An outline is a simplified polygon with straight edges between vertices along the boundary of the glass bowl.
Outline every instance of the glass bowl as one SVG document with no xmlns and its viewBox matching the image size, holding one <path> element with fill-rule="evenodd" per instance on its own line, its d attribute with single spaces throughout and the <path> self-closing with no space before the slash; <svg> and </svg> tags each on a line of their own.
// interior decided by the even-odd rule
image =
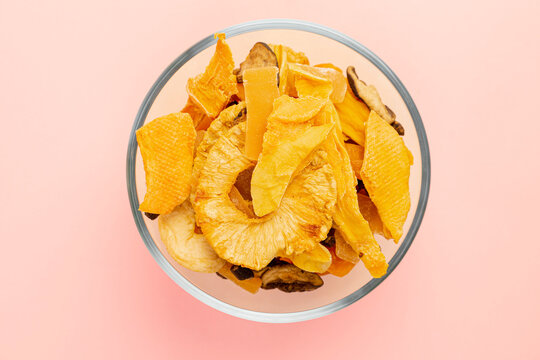
<svg viewBox="0 0 540 360">
<path fill-rule="evenodd" d="M 409 248 L 418 230 L 424 214 L 428 197 L 430 178 L 430 159 L 426 134 L 418 111 L 411 97 L 401 82 L 389 67 L 367 48 L 351 38 L 336 31 L 317 24 L 295 20 L 272 19 L 243 23 L 219 31 L 225 33 L 237 65 L 242 61 L 253 44 L 258 41 L 277 44 L 284 44 L 305 53 L 313 64 L 330 62 L 344 69 L 349 65 L 354 65 L 360 78 L 378 89 L 384 102 L 394 111 L 405 130 L 404 140 L 414 156 L 410 179 L 411 207 L 404 229 L 404 236 L 398 245 L 379 237 L 377 239 L 389 263 L 387 275 L 378 279 L 373 279 L 361 262 L 346 276 L 341 278 L 328 275 L 323 277 L 325 284 L 315 291 L 300 293 L 286 293 L 276 290 L 261 290 L 253 296 L 230 281 L 223 280 L 214 274 L 197 273 L 184 268 L 171 259 L 160 239 L 157 222 L 149 220 L 138 211 L 139 199 L 143 199 L 146 188 L 142 161 L 135 137 L 135 131 L 145 123 L 159 116 L 179 111 L 187 100 L 185 86 L 188 78 L 203 72 L 214 51 L 215 40 L 213 34 L 203 39 L 181 54 L 161 75 L 149 91 L 140 108 L 131 131 L 127 156 L 127 184 L 132 213 L 141 236 L 150 252 L 162 269 L 181 287 L 200 301 L 221 311 L 241 318 L 264 322 L 295 322 L 324 316 L 350 305 L 370 292 L 389 276 L 399 263 Z"/>
</svg>

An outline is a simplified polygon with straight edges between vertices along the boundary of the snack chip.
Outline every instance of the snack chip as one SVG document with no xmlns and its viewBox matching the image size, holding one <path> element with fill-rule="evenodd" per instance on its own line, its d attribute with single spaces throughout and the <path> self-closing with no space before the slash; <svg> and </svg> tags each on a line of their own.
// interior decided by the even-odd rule
<svg viewBox="0 0 540 360">
<path fill-rule="evenodd" d="M 194 145 L 196 134 L 191 117 L 187 114 L 181 113 L 174 113 L 155 119 L 137 130 L 136 135 L 144 165 L 147 189 L 144 200 L 139 207 L 140 211 L 156 214 L 167 214 L 184 201 L 190 192 L 190 179 L 192 170 Z"/>
<path fill-rule="evenodd" d="M 409 179 L 412 156 L 406 147 L 402 139 L 396 132 L 393 127 L 383 120 L 375 111 L 371 111 L 366 128 L 365 154 L 361 172 L 362 179 L 371 199 L 376 206 L 381 219 L 384 225 L 388 230 L 396 243 L 401 238 L 405 221 L 410 208 Z"/>
</svg>

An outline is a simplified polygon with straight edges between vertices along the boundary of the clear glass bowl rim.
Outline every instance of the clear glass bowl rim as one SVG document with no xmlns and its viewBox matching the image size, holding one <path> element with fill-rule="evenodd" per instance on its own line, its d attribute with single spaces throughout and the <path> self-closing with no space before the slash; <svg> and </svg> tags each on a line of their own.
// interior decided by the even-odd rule
<svg viewBox="0 0 540 360">
<path fill-rule="evenodd" d="M 132 213 L 139 232 L 146 246 L 156 261 L 169 277 L 187 292 L 202 302 L 222 312 L 241 318 L 259 322 L 278 323 L 286 323 L 303 321 L 320 317 L 330 314 L 354 303 L 369 293 L 387 278 L 398 265 L 408 250 L 419 228 L 426 209 L 429 192 L 431 171 L 429 148 L 426 134 L 420 115 L 414 102 L 403 84 L 390 68 L 376 55 L 357 41 L 335 30 L 315 23 L 290 19 L 266 19 L 237 24 L 219 31 L 225 33 L 228 38 L 245 33 L 263 30 L 274 29 L 296 30 L 314 33 L 334 40 L 352 49 L 366 58 L 386 76 L 397 90 L 404 101 L 413 120 L 419 140 L 422 164 L 421 186 L 419 201 L 410 229 L 399 248 L 389 263 L 387 274 L 383 278 L 373 279 L 353 293 L 339 300 L 321 307 L 298 312 L 286 313 L 269 313 L 253 311 L 240 308 L 221 301 L 208 294 L 194 285 L 175 270 L 158 249 L 151 236 L 138 209 L 139 204 L 135 180 L 135 169 L 137 146 L 135 131 L 142 126 L 150 108 L 162 88 L 180 67 L 201 51 L 216 43 L 213 34 L 201 40 L 188 49 L 172 62 L 159 77 L 148 92 L 136 116 L 130 135 L 127 156 L 127 166 L 126 170 L 128 194 Z"/>
</svg>

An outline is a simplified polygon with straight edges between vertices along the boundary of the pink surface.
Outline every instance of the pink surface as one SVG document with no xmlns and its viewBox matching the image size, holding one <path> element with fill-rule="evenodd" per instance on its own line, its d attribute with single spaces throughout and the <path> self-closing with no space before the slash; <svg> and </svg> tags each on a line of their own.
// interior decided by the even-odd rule
<svg viewBox="0 0 540 360">
<path fill-rule="evenodd" d="M 277 0 L 256 6 L 247 1 L 215 2 L 200 0 L 193 5 L 152 0 L 151 6 L 133 1 L 93 1 L 83 5 L 72 2 L 0 2 L 0 104 L 3 136 L 0 142 L 2 199 L 0 237 L 2 244 L 0 267 L 0 358 L 111 358 L 260 359 L 293 358 L 327 359 L 338 354 L 348 358 L 539 358 L 540 302 L 538 217 L 540 198 L 540 125 L 535 107 L 540 93 L 539 4 L 535 1 L 455 1 L 443 6 L 431 1 L 372 2 L 334 1 L 321 4 Z M 432 154 L 432 187 L 427 213 L 415 242 L 397 270 L 375 291 L 350 307 L 322 319 L 287 325 L 260 324 L 237 319 L 207 307 L 184 292 L 158 267 L 140 239 L 130 213 L 125 182 L 125 155 L 130 128 L 141 101 L 158 75 L 184 49 L 215 30 L 243 21 L 269 17 L 289 17 L 319 22 L 352 36 L 379 55 L 399 76 L 412 95 L 424 120 Z"/>
</svg>

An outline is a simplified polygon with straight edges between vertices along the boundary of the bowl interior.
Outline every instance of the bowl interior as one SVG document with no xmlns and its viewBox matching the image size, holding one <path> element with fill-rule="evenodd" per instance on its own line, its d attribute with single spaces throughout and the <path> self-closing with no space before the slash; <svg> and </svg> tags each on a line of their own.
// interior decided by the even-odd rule
<svg viewBox="0 0 540 360">
<path fill-rule="evenodd" d="M 423 167 L 420 142 L 413 119 L 405 102 L 388 77 L 367 58 L 344 44 L 322 35 L 306 31 L 286 29 L 266 29 L 233 35 L 227 33 L 227 41 L 231 48 L 236 65 L 242 61 L 253 44 L 258 41 L 276 44 L 284 44 L 303 52 L 308 56 L 311 65 L 330 62 L 343 69 L 350 65 L 354 65 L 360 78 L 378 89 L 384 102 L 394 111 L 406 130 L 404 141 L 414 156 L 414 164 L 411 168 L 410 186 L 411 208 L 403 230 L 405 235 L 398 245 L 381 237 L 376 237 L 389 263 L 402 246 L 402 253 L 408 248 L 416 230 L 409 232 L 420 201 Z M 157 221 L 152 221 L 143 216 L 139 226 L 146 226 L 148 233 L 140 231 L 149 247 L 158 249 L 161 255 L 169 264 L 163 263 L 162 266 L 172 267 L 177 273 L 172 276 L 181 286 L 204 301 L 223 310 L 228 305 L 245 310 L 273 314 L 282 314 L 300 312 L 319 308 L 354 297 L 353 301 L 370 291 L 376 285 L 361 262 L 344 279 L 328 275 L 323 277 L 325 284 L 317 290 L 312 292 L 287 294 L 276 290 L 270 291 L 261 290 L 254 295 L 244 291 L 231 282 L 223 280 L 214 274 L 197 273 L 186 269 L 174 262 L 167 253 L 160 239 Z M 184 105 L 187 99 L 185 88 L 187 79 L 203 71 L 214 51 L 213 42 L 212 45 L 197 53 L 174 73 L 157 94 L 149 109 L 144 121 L 150 121 L 159 116 L 179 111 Z M 137 149 L 135 163 L 135 182 L 138 199 L 143 199 L 146 188 L 142 159 Z M 138 202 L 132 206 L 138 207 Z"/>
</svg>

